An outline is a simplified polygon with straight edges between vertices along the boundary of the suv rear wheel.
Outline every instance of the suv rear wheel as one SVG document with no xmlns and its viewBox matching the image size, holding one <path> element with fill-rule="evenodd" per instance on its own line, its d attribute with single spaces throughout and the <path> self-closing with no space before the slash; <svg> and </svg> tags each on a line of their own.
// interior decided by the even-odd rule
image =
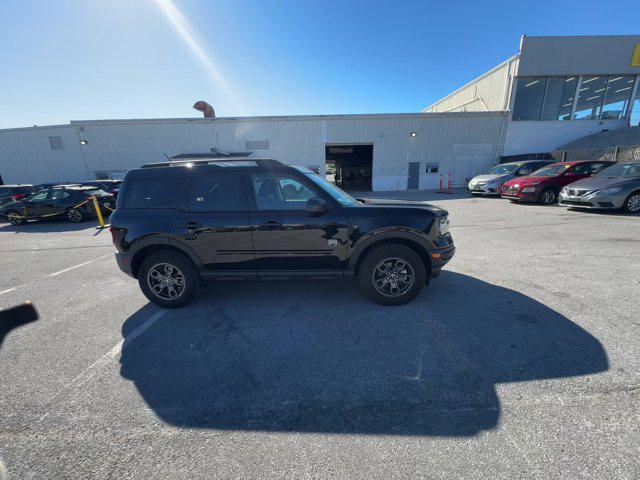
<svg viewBox="0 0 640 480">
<path fill-rule="evenodd" d="M 409 302 L 417 296 L 425 285 L 426 275 L 424 263 L 421 258 L 411 249 L 401 244 L 388 244 L 376 248 L 367 254 L 361 265 L 358 276 L 360 287 L 364 294 L 376 302 L 385 305 L 399 305 Z"/>
<path fill-rule="evenodd" d="M 197 269 L 189 258 L 179 252 L 171 251 L 160 251 L 152 254 L 143 261 L 138 273 L 138 280 L 141 290 L 151 302 L 165 308 L 175 308 L 180 307 L 190 302 L 197 292 L 200 281 Z"/>
</svg>

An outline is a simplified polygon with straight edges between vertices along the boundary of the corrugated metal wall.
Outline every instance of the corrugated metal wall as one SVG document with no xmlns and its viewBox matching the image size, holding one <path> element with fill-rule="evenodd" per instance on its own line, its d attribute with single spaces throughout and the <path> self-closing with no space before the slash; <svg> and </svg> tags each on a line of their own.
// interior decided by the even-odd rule
<svg viewBox="0 0 640 480">
<path fill-rule="evenodd" d="M 514 57 L 496 67 L 485 74 L 423 110 L 425 112 L 499 111 L 506 110 L 508 106 L 505 102 L 508 97 L 508 86 L 510 79 L 509 75 L 514 73 L 518 58 Z"/>
<path fill-rule="evenodd" d="M 163 161 L 168 157 L 181 153 L 207 153 L 212 147 L 224 151 L 246 151 L 246 142 L 268 143 L 269 148 L 253 150 L 255 156 L 273 157 L 287 163 L 325 168 L 325 145 L 366 143 L 373 145 L 373 190 L 399 190 L 407 188 L 408 162 L 420 162 L 420 188 L 436 188 L 438 175 L 427 175 L 426 163 L 439 163 L 440 173 L 468 172 L 467 168 L 455 168 L 454 145 L 482 145 L 473 151 L 483 152 L 480 159 L 475 158 L 476 170 L 490 165 L 498 158 L 505 114 L 493 113 L 410 114 L 285 117 L 264 117 L 204 119 L 93 121 L 77 121 L 66 127 L 56 127 L 50 131 L 63 132 L 65 151 L 54 151 L 49 148 L 48 135 L 54 135 L 45 129 L 0 131 L 0 145 L 9 145 L 6 150 L 12 152 L 0 161 L 0 173 L 7 182 L 35 182 L 83 179 L 94 176 L 96 172 L 127 170 L 151 162 Z M 454 184 L 463 185 L 466 179 L 461 174 L 453 179 Z M 80 146 L 80 140 L 87 142 Z M 22 161 L 22 167 L 15 166 Z"/>
<path fill-rule="evenodd" d="M 84 165 L 75 129 L 71 125 L 59 126 L 12 129 L 0 131 L 0 174 L 5 184 L 18 183 L 41 183 L 55 181 L 79 180 L 88 179 L 88 173 Z M 62 150 L 53 150 L 48 137 L 59 137 L 62 144 Z"/>
</svg>

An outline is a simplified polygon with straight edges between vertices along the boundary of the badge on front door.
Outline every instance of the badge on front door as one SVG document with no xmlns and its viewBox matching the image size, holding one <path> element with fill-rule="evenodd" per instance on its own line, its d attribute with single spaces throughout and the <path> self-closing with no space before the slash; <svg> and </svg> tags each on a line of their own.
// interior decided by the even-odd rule
<svg viewBox="0 0 640 480">
<path fill-rule="evenodd" d="M 337 241 L 336 239 L 332 239 L 328 240 L 328 246 L 332 248 L 336 247 L 338 242 Z"/>
</svg>

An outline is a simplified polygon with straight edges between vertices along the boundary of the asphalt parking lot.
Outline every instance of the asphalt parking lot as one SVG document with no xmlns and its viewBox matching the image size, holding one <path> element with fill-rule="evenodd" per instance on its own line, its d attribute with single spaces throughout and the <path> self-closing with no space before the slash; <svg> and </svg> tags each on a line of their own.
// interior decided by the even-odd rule
<svg viewBox="0 0 640 480">
<path fill-rule="evenodd" d="M 640 216 L 570 211 L 563 208 L 511 204 L 507 200 L 406 192 L 397 198 L 426 198 L 449 210 L 458 253 L 445 270 L 413 303 L 399 307 L 382 307 L 365 300 L 351 283 L 319 281 L 212 284 L 203 290 L 195 302 L 180 310 L 164 311 L 148 303 L 135 282 L 116 269 L 109 232 L 62 222 L 35 223 L 20 227 L 0 223 L 0 308 L 31 300 L 40 314 L 40 321 L 10 332 L 0 346 L 0 457 L 11 478 L 509 478 L 603 478 L 634 479 L 640 477 Z"/>
</svg>

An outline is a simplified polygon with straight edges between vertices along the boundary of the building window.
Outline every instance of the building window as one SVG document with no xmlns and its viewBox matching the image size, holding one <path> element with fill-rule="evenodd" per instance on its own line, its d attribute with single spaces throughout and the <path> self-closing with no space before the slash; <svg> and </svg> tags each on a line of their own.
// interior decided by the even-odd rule
<svg viewBox="0 0 640 480">
<path fill-rule="evenodd" d="M 514 108 L 513 115 L 513 120 L 539 120 L 540 121 L 547 77 L 522 77 L 517 80 Z"/>
<path fill-rule="evenodd" d="M 548 77 L 541 118 L 543 120 L 570 120 L 571 113 L 577 80 L 577 77 Z"/>
<path fill-rule="evenodd" d="M 608 76 L 583 76 L 578 94 L 578 98 L 575 115 L 574 119 L 599 119 L 602 108 L 602 103 L 604 99 Z"/>
<path fill-rule="evenodd" d="M 635 80 L 634 76 L 618 76 L 610 75 L 608 82 L 604 102 L 600 119 L 621 119 L 625 116 Z"/>
<path fill-rule="evenodd" d="M 49 137 L 48 137 L 51 149 L 54 150 L 64 150 L 62 139 L 60 136 L 51 136 Z"/>
<path fill-rule="evenodd" d="M 630 126 L 640 126 L 640 85 L 637 89 L 634 101 L 633 102 L 630 118 Z"/>
</svg>

